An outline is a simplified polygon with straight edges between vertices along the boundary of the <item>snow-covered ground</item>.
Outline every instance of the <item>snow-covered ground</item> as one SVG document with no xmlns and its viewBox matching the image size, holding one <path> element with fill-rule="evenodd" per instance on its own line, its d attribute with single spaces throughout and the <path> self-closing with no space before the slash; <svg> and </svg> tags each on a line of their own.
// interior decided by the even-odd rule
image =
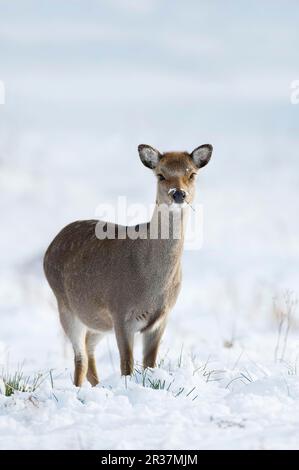
<svg viewBox="0 0 299 470">
<path fill-rule="evenodd" d="M 273 449 L 299 448 L 299 382 L 297 368 L 299 353 L 299 308 L 293 307 L 289 331 L 286 317 L 279 336 L 280 319 L 287 312 L 289 300 L 299 296 L 299 222 L 298 218 L 299 174 L 299 106 L 290 104 L 290 83 L 298 77 L 298 3 L 294 1 L 260 2 L 202 2 L 156 1 L 97 1 L 68 3 L 21 1 L 0 2 L 0 78 L 5 84 L 6 104 L 0 106 L 0 206 L 1 210 L 0 319 L 0 368 L 13 374 L 18 367 L 32 377 L 41 371 L 43 383 L 33 392 L 17 392 L 9 397 L 0 394 L 0 448 L 159 449 Z M 79 390 L 72 385 L 72 353 L 61 332 L 53 298 L 42 273 L 42 254 L 57 231 L 71 220 L 93 217 L 99 202 L 116 204 L 118 195 L 126 196 L 131 203 L 152 204 L 155 191 L 153 176 L 141 165 L 137 153 L 138 143 L 147 143 L 164 150 L 191 149 L 207 141 L 215 145 L 214 157 L 199 179 L 197 201 L 204 205 L 204 243 L 201 250 L 184 253 L 184 281 L 180 298 L 171 315 L 159 356 L 159 367 L 145 375 L 140 370 L 141 352 L 140 337 L 136 345 L 136 374 L 129 380 L 120 379 L 116 343 L 111 334 L 98 346 L 98 363 L 102 381 L 95 389 L 86 384 Z"/>
</svg>

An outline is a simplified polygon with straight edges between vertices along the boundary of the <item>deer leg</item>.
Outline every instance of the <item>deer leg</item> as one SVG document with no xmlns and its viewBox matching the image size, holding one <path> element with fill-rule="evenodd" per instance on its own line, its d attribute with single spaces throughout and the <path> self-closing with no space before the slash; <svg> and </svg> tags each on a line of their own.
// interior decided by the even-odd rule
<svg viewBox="0 0 299 470">
<path fill-rule="evenodd" d="M 162 322 L 157 329 L 151 329 L 143 333 L 143 365 L 144 369 L 148 367 L 153 368 L 156 366 L 156 361 L 159 345 L 166 326 L 166 322 Z"/>
<path fill-rule="evenodd" d="M 74 352 L 74 365 L 75 363 L 74 382 L 75 386 L 81 387 L 86 377 L 88 366 L 88 358 L 87 358 L 85 341 L 86 335 L 86 328 L 74 314 L 68 309 L 60 305 L 59 307 L 60 319 L 61 323 L 66 334 L 70 340 L 72 344 Z"/>
<path fill-rule="evenodd" d="M 88 366 L 85 351 L 83 356 L 83 351 L 79 351 L 75 349 L 74 348 L 75 356 L 74 360 L 75 366 L 74 381 L 74 385 L 78 387 L 81 387 L 86 377 L 87 370 Z"/>
<path fill-rule="evenodd" d="M 86 377 L 87 372 L 88 368 L 88 357 L 87 359 L 85 340 L 86 334 L 86 330 L 84 327 L 78 328 L 76 324 L 76 328 L 72 331 L 71 336 L 69 336 L 73 346 L 74 354 L 75 373 L 74 374 L 74 386 L 81 387 Z"/>
<path fill-rule="evenodd" d="M 121 375 L 125 376 L 132 375 L 134 368 L 133 348 L 134 342 L 134 333 L 128 329 L 125 325 L 121 324 L 121 325 L 117 324 L 119 325 L 115 325 L 115 331 L 120 357 L 120 363 Z"/>
<path fill-rule="evenodd" d="M 102 339 L 103 335 L 100 333 L 95 333 L 88 331 L 86 335 L 86 349 L 88 358 L 88 362 L 87 379 L 90 383 L 92 386 L 96 386 L 99 382 L 95 358 L 95 349 L 98 342 Z"/>
</svg>

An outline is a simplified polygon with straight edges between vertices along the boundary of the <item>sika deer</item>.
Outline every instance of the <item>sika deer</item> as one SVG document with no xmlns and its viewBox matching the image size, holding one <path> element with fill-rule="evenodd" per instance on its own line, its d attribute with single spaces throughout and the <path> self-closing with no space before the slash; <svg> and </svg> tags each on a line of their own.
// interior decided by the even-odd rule
<svg viewBox="0 0 299 470">
<path fill-rule="evenodd" d="M 143 228 L 143 235 L 137 237 L 117 236 L 125 227 L 113 224 L 108 225 L 116 230 L 116 238 L 97 236 L 99 232 L 108 227 L 107 223 L 95 220 L 77 221 L 65 227 L 56 237 L 50 245 L 44 257 L 44 270 L 48 281 L 56 297 L 62 326 L 74 349 L 75 365 L 74 382 L 76 386 L 81 386 L 86 376 L 91 384 L 95 385 L 99 382 L 94 355 L 96 345 L 106 332 L 114 329 L 120 355 L 121 375 L 130 375 L 133 371 L 133 345 L 135 332 L 143 333 L 143 367 L 154 367 L 160 341 L 164 331 L 168 315 L 177 299 L 181 283 L 181 259 L 183 248 L 184 213 L 193 200 L 195 189 L 195 178 L 198 170 L 209 162 L 212 152 L 212 145 L 203 145 L 197 148 L 190 154 L 186 152 L 170 152 L 162 154 L 148 145 L 140 145 L 138 148 L 140 159 L 145 166 L 153 170 L 157 178 L 157 193 L 155 210 L 151 222 L 133 228 L 137 231 Z M 165 213 L 159 211 L 161 207 L 168 207 L 170 235 L 167 239 L 162 235 Z M 175 228 L 173 214 L 179 214 L 181 237 L 174 236 Z M 151 236 L 156 231 L 157 237 Z"/>
</svg>

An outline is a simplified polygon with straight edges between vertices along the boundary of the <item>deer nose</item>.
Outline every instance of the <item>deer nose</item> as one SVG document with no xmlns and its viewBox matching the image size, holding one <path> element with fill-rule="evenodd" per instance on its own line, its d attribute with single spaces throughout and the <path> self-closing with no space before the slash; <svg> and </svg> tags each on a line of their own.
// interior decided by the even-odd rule
<svg viewBox="0 0 299 470">
<path fill-rule="evenodd" d="M 174 201 L 174 202 L 179 204 L 183 203 L 186 196 L 186 192 L 182 190 L 178 190 L 174 191 L 172 196 Z"/>
</svg>

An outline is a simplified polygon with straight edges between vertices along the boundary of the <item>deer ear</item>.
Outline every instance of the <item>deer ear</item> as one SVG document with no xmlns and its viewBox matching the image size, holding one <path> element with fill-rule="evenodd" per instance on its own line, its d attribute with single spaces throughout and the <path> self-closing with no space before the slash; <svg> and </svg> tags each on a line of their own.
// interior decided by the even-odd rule
<svg viewBox="0 0 299 470">
<path fill-rule="evenodd" d="M 198 168 L 204 167 L 209 161 L 211 157 L 213 149 L 212 145 L 208 144 L 205 144 L 198 147 L 194 150 L 193 151 L 190 155 L 193 160 L 195 164 Z"/>
<path fill-rule="evenodd" d="M 161 155 L 159 151 L 148 145 L 146 145 L 142 144 L 138 146 L 138 150 L 140 158 L 143 164 L 147 167 L 151 169 L 153 169 L 157 166 L 158 162 L 161 157 Z"/>
</svg>

